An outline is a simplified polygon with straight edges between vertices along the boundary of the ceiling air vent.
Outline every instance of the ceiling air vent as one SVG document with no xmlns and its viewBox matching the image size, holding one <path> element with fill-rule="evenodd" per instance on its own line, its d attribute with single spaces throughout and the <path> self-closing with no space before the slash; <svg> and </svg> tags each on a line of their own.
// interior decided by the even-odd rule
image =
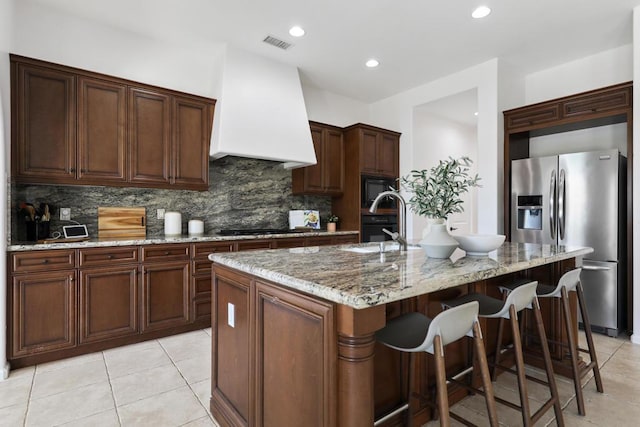
<svg viewBox="0 0 640 427">
<path fill-rule="evenodd" d="M 286 50 L 292 46 L 292 44 L 281 40 L 276 38 L 272 36 L 268 36 L 262 41 L 268 44 L 272 45 L 281 49 Z"/>
</svg>

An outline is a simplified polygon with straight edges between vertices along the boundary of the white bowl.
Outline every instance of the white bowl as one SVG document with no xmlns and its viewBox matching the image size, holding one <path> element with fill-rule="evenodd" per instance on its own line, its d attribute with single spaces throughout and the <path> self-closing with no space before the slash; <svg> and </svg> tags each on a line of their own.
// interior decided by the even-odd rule
<svg viewBox="0 0 640 427">
<path fill-rule="evenodd" d="M 466 235 L 451 235 L 459 244 L 460 249 L 464 250 L 468 256 L 484 256 L 501 246 L 505 239 L 505 235 L 474 234 L 470 234 Z"/>
</svg>

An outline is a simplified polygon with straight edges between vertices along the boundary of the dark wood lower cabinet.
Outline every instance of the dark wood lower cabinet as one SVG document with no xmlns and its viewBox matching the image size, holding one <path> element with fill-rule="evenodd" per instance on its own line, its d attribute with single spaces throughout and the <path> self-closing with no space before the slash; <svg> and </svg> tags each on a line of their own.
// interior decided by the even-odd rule
<svg viewBox="0 0 640 427">
<path fill-rule="evenodd" d="M 178 261 L 155 264 L 143 264 L 142 269 L 142 332 L 187 324 L 190 320 L 189 311 L 190 302 L 189 293 L 190 286 L 189 261 Z"/>
<path fill-rule="evenodd" d="M 77 343 L 76 330 L 76 301 L 77 289 L 74 270 L 64 270 L 62 271 L 14 276 L 11 288 L 12 317 L 10 317 L 11 339 L 10 354 L 14 356 L 25 356 L 36 353 L 57 350 L 74 347 Z"/>
<path fill-rule="evenodd" d="M 138 270 L 137 264 L 123 267 L 80 269 L 80 293 L 79 297 L 80 307 L 79 343 L 87 343 L 119 337 L 138 334 L 139 330 L 138 325 Z"/>
<path fill-rule="evenodd" d="M 257 240 L 231 240 L 189 243 L 182 243 L 25 251 L 8 253 L 8 349 L 7 356 L 13 368 L 27 366 L 207 327 L 212 324 L 212 310 L 211 263 L 208 259 L 208 254 L 263 247 L 324 245 L 359 241 L 357 234 Z M 227 316 L 226 307 L 215 316 Z"/>
</svg>

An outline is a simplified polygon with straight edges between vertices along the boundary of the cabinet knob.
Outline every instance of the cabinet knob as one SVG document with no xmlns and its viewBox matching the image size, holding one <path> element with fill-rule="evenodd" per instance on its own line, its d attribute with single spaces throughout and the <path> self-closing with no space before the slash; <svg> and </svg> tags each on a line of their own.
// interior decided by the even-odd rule
<svg viewBox="0 0 640 427">
<path fill-rule="evenodd" d="M 108 259 L 112 259 L 115 257 L 112 255 L 108 255 L 107 259 L 108 257 Z"/>
<path fill-rule="evenodd" d="M 42 264 L 48 264 L 49 260 L 48 259 L 44 259 L 42 262 Z"/>
<path fill-rule="evenodd" d="M 74 168 L 70 168 L 70 172 L 74 172 L 77 170 Z"/>
<path fill-rule="evenodd" d="M 165 251 L 164 255 L 165 254 L 166 255 L 170 255 L 170 252 L 169 251 Z"/>
<path fill-rule="evenodd" d="M 74 282 L 74 277 L 72 276 L 70 276 L 70 280 L 69 278 L 70 282 Z"/>
</svg>

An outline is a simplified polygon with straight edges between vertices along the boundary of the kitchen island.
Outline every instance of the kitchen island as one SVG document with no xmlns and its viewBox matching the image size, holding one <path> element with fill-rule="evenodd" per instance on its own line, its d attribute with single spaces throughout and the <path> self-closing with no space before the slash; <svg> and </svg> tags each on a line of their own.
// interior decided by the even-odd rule
<svg viewBox="0 0 640 427">
<path fill-rule="evenodd" d="M 438 302 L 473 290 L 498 296 L 497 284 L 520 277 L 551 282 L 576 265 L 576 258 L 589 253 L 592 249 L 507 242 L 487 257 L 466 257 L 460 250 L 447 260 L 428 259 L 421 250 L 377 252 L 377 245 L 351 245 L 299 248 L 243 253 L 209 255 L 212 265 L 212 386 L 211 409 L 214 416 L 224 426 L 316 425 L 321 426 L 371 426 L 375 417 L 409 400 L 414 410 L 414 420 L 419 423 L 429 419 L 432 414 L 419 395 L 428 395 L 433 385 L 427 354 L 418 356 L 413 381 L 408 380 L 406 356 L 376 344 L 374 334 L 389 319 L 409 311 L 420 311 L 432 316 L 441 310 Z M 450 347 L 447 369 L 467 366 L 469 355 L 467 343 L 460 341 Z M 562 339 L 562 327 L 555 321 L 557 308 L 552 305 L 546 309 L 545 325 L 551 338 Z M 495 342 L 493 319 L 482 319 L 487 348 L 493 349 Z M 403 422 L 401 416 L 384 425 L 397 425 Z"/>
</svg>

